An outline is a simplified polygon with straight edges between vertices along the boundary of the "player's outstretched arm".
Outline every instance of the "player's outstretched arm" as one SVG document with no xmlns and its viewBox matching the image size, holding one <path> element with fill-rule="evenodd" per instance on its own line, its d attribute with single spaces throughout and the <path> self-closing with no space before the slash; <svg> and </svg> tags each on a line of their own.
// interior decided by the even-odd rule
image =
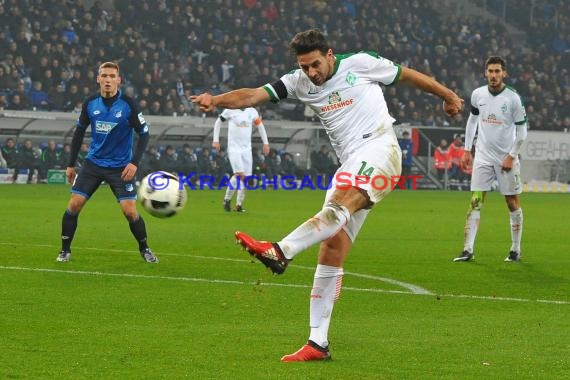
<svg viewBox="0 0 570 380">
<path fill-rule="evenodd" d="M 463 110 L 464 102 L 457 94 L 434 79 L 413 69 L 402 67 L 402 71 L 399 82 L 410 84 L 423 91 L 431 93 L 443 99 L 444 101 L 444 110 L 448 116 L 452 117 L 458 114 Z"/>
<path fill-rule="evenodd" d="M 202 111 L 207 112 L 211 111 L 216 107 L 220 107 L 234 109 L 246 108 L 256 106 L 264 103 L 270 100 L 270 96 L 262 86 L 258 88 L 245 88 L 234 90 L 229 92 L 214 96 L 208 93 L 196 95 L 190 97 L 191 101 L 199 106 Z"/>
</svg>

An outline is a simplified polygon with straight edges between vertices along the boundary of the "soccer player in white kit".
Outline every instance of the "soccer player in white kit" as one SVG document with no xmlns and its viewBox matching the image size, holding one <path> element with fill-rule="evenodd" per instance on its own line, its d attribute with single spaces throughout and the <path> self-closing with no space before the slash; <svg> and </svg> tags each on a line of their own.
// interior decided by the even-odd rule
<svg viewBox="0 0 570 380">
<path fill-rule="evenodd" d="M 245 198 L 246 190 L 244 183 L 245 178 L 252 175 L 252 156 L 251 139 L 253 126 L 256 126 L 263 143 L 262 152 L 266 157 L 269 153 L 270 148 L 266 131 L 258 111 L 254 107 L 250 107 L 243 109 L 224 109 L 216 120 L 214 127 L 213 140 L 212 147 L 219 152 L 220 148 L 219 138 L 221 127 L 223 122 L 228 122 L 228 154 L 233 173 L 226 191 L 224 198 L 224 211 L 231 212 L 231 200 L 237 189 L 236 205 L 235 211 L 240 212 L 245 212 L 242 206 Z"/>
<path fill-rule="evenodd" d="M 313 244 L 320 243 L 318 263 L 310 296 L 310 333 L 308 342 L 294 353 L 280 358 L 285 362 L 292 362 L 331 359 L 328 344 L 328 332 L 333 305 L 339 296 L 343 274 L 343 263 L 370 209 L 390 192 L 390 186 L 369 183 L 373 177 L 388 179 L 401 174 L 401 152 L 392 126 L 394 119 L 390 116 L 380 84 L 390 85 L 398 82 L 407 83 L 444 99 L 443 108 L 451 117 L 462 111 L 463 101 L 452 91 L 431 78 L 414 70 L 403 67 L 373 53 L 335 55 L 320 31 L 313 29 L 296 34 L 289 46 L 300 68 L 282 76 L 277 82 L 257 88 L 243 88 L 215 96 L 204 94 L 190 98 L 206 112 L 216 107 L 240 108 L 288 98 L 297 99 L 314 110 L 327 133 L 341 165 L 335 174 L 331 188 L 327 191 L 322 209 L 278 242 L 259 241 L 242 232 L 235 232 L 236 239 L 245 249 L 273 272 L 279 274 L 284 272 L 288 263 L 296 255 Z M 350 185 L 339 186 L 338 174 L 351 179 Z"/>
<path fill-rule="evenodd" d="M 463 251 L 453 261 L 469 261 L 474 259 L 474 244 L 480 221 L 480 211 L 485 199 L 486 192 L 491 190 L 493 182 L 497 180 L 500 192 L 504 195 L 510 214 L 510 223 L 512 244 L 505 262 L 519 261 L 521 257 L 521 242 L 523 222 L 523 214 L 520 204 L 519 195 L 522 191 L 518 153 L 527 135 L 527 117 L 521 97 L 513 88 L 504 83 L 504 79 L 507 75 L 505 59 L 497 56 L 487 58 L 485 66 L 485 74 L 488 84 L 474 90 L 471 97 L 471 112 L 467 122 L 465 138 L 465 149 L 462 161 L 468 167 L 473 165 L 471 184 L 472 195 L 464 229 L 465 234 Z M 471 152 L 476 132 L 478 133 L 474 161 Z"/>
</svg>

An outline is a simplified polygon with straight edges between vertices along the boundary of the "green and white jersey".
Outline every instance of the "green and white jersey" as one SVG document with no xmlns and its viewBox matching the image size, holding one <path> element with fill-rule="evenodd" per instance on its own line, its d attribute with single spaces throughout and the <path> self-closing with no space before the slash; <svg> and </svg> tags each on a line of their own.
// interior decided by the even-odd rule
<svg viewBox="0 0 570 380">
<path fill-rule="evenodd" d="M 501 163 L 513 147 L 516 137 L 516 126 L 527 122 L 525 109 L 521 98 L 517 92 L 512 88 L 506 85 L 500 93 L 494 93 L 490 92 L 488 86 L 483 86 L 474 90 L 471 97 L 472 113 L 476 116 L 478 111 L 477 123 L 478 135 L 476 145 L 475 160 L 487 164 L 494 164 Z"/>
<path fill-rule="evenodd" d="M 315 86 L 301 69 L 294 70 L 280 78 L 278 82 L 264 86 L 274 103 L 284 98 L 297 99 L 311 108 L 319 118 L 330 139 L 332 146 L 341 162 L 368 137 L 377 134 L 381 134 L 392 128 L 394 120 L 389 113 L 380 84 L 390 85 L 398 81 L 401 71 L 400 66 L 373 53 L 362 52 L 357 54 L 335 55 L 336 60 L 333 75 L 321 86 Z"/>
<path fill-rule="evenodd" d="M 228 134 L 227 138 L 228 142 L 228 151 L 241 150 L 251 150 L 251 146 L 252 126 L 257 126 L 262 123 L 260 116 L 256 109 L 252 107 L 250 107 L 243 109 L 224 109 L 218 118 L 222 121 L 228 121 Z"/>
</svg>

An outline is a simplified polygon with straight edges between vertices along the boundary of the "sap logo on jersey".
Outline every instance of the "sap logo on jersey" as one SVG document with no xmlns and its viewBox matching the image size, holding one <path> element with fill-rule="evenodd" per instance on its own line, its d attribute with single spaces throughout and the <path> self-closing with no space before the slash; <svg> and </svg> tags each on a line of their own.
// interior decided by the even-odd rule
<svg viewBox="0 0 570 380">
<path fill-rule="evenodd" d="M 99 121 L 97 121 L 96 124 L 95 129 L 97 133 L 101 133 L 108 134 L 118 123 Z"/>
</svg>

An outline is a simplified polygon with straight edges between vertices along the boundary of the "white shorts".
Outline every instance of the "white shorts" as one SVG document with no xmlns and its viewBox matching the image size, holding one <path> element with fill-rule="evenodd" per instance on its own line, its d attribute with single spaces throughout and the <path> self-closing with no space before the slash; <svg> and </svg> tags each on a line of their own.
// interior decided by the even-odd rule
<svg viewBox="0 0 570 380">
<path fill-rule="evenodd" d="M 234 174 L 235 173 L 241 172 L 248 176 L 252 175 L 252 150 L 233 150 L 228 152 L 228 157 Z"/>
<path fill-rule="evenodd" d="M 338 168 L 332 180 L 332 186 L 327 190 L 324 206 L 339 186 L 346 186 L 349 182 L 366 191 L 372 203 L 376 203 L 380 201 L 390 193 L 393 188 L 392 178 L 397 181 L 401 173 L 401 151 L 395 134 L 391 130 L 380 136 L 372 137 L 357 149 L 349 155 L 348 159 Z M 363 209 L 354 213 L 347 224 L 343 227 L 350 239 L 354 241 L 371 209 Z M 376 180 L 367 183 L 365 177 Z"/>
<path fill-rule="evenodd" d="M 500 164 L 491 165 L 479 162 L 475 160 L 472 173 L 471 182 L 471 191 L 491 191 L 493 183 L 496 180 L 499 186 L 499 190 L 502 195 L 517 195 L 522 193 L 522 188 L 520 174 L 520 161 L 515 158 L 511 171 L 503 171 Z"/>
</svg>

